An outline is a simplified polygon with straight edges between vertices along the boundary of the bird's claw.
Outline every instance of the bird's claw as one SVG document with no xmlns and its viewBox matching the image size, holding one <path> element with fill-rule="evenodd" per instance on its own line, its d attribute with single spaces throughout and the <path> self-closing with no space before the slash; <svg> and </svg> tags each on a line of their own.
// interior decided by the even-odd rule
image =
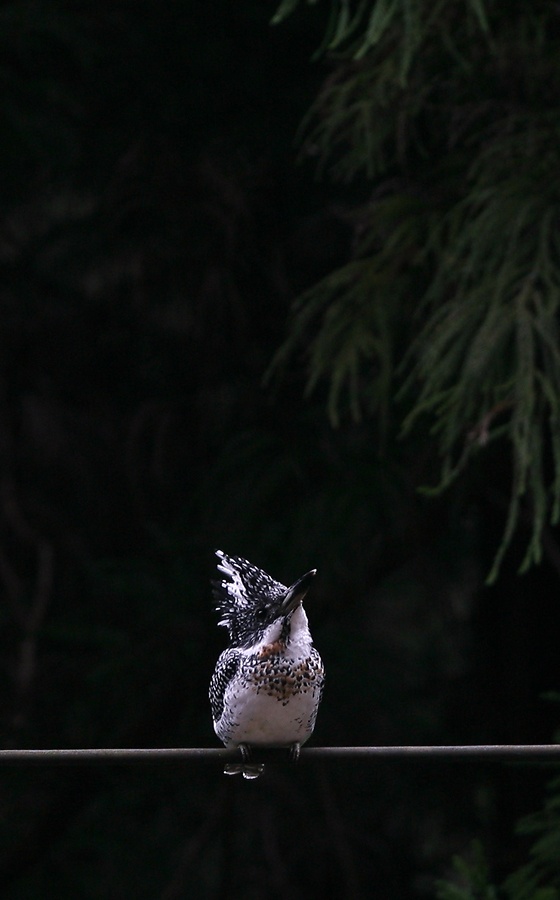
<svg viewBox="0 0 560 900">
<path fill-rule="evenodd" d="M 264 770 L 264 763 L 252 763 L 252 752 L 249 745 L 242 743 L 239 748 L 243 761 L 239 764 L 235 763 L 227 764 L 224 769 L 224 773 L 229 775 L 238 774 L 242 774 L 245 779 L 252 780 L 260 776 Z"/>
<path fill-rule="evenodd" d="M 295 764 L 299 761 L 300 756 L 301 744 L 298 742 L 294 742 L 291 746 L 289 756 L 291 762 Z"/>
</svg>

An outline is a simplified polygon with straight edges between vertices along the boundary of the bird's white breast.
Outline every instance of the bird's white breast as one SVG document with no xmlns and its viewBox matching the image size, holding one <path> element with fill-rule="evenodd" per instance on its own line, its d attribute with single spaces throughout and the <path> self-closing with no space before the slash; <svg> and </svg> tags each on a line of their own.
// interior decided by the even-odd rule
<svg viewBox="0 0 560 900">
<path fill-rule="evenodd" d="M 285 746 L 306 741 L 313 730 L 323 682 L 323 667 L 317 652 L 313 649 L 305 612 L 300 605 L 293 613 L 290 625 L 290 638 L 285 646 L 280 641 L 281 623 L 274 623 L 266 631 L 259 643 L 241 653 L 239 675 L 227 686 L 224 698 L 224 713 L 215 726 L 216 733 L 225 744 L 230 746 L 242 743 L 265 746 Z"/>
</svg>

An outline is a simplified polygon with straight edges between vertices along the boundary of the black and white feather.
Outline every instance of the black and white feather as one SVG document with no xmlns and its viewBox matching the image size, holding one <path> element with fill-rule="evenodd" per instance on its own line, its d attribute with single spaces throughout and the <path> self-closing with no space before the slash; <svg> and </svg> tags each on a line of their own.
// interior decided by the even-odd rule
<svg viewBox="0 0 560 900">
<path fill-rule="evenodd" d="M 323 689 L 324 673 L 322 661 L 313 646 L 302 602 L 316 573 L 313 569 L 289 587 L 274 580 L 266 573 L 242 558 L 216 551 L 219 573 L 224 577 L 212 583 L 221 625 L 227 626 L 231 644 L 219 657 L 210 686 L 210 699 L 215 732 L 226 746 L 240 746 L 246 754 L 250 746 L 299 747 L 312 733 Z M 257 777 L 263 766 L 236 765 L 226 767 L 226 772 L 242 771 L 245 777 Z"/>
<path fill-rule="evenodd" d="M 228 577 L 212 582 L 216 608 L 220 615 L 219 625 L 224 626 L 228 629 L 232 646 L 250 646 L 275 616 L 289 588 L 271 578 L 267 573 L 240 557 L 230 556 L 218 550 L 216 554 L 220 561 L 217 566 L 218 572 Z"/>
</svg>

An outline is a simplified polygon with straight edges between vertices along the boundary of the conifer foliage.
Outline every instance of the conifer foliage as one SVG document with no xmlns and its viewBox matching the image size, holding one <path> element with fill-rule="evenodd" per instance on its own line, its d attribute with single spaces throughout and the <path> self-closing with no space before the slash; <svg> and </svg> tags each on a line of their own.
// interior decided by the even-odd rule
<svg viewBox="0 0 560 900">
<path fill-rule="evenodd" d="M 556 900 L 560 894 L 560 778 L 556 777 L 549 785 L 549 795 L 542 809 L 522 819 L 517 829 L 519 835 L 529 837 L 531 841 L 528 861 L 509 875 L 500 887 L 492 883 L 492 878 L 483 848 L 478 842 L 474 844 L 469 859 L 459 857 L 455 859 L 455 877 L 438 885 L 437 900 Z"/>
<path fill-rule="evenodd" d="M 385 425 L 395 396 L 403 434 L 428 421 L 440 471 L 434 491 L 443 491 L 488 443 L 501 440 L 508 451 L 511 484 L 504 532 L 489 577 L 493 581 L 519 522 L 530 522 L 530 537 L 520 569 L 540 561 L 544 528 L 558 521 L 560 509 L 560 348 L 558 326 L 560 299 L 560 254 L 558 220 L 560 192 L 560 71 L 557 64 L 560 36 L 557 4 L 463 0 L 323 0 L 327 24 L 319 55 L 327 58 L 330 71 L 301 129 L 301 154 L 316 161 L 320 173 L 356 185 L 361 200 L 349 214 L 354 228 L 353 258 L 308 290 L 295 303 L 290 332 L 275 361 L 280 366 L 304 345 L 307 354 L 308 392 L 324 381 L 329 385 L 328 410 L 334 425 L 344 416 L 377 415 Z M 278 24 L 303 3 L 284 0 L 273 19 Z"/>
</svg>

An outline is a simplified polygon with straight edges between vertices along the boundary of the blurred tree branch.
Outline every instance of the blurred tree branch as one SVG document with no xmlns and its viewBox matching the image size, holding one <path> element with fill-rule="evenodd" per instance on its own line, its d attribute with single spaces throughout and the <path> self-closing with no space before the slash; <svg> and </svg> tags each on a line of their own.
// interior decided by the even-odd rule
<svg viewBox="0 0 560 900">
<path fill-rule="evenodd" d="M 529 500 L 533 524 L 520 572 L 541 560 L 544 526 L 560 521 L 560 252 L 557 209 L 560 196 L 558 37 L 557 12 L 553 4 L 533 9 L 469 0 L 355 2 L 332 0 L 322 52 L 330 59 L 331 70 L 302 128 L 302 152 L 335 178 L 358 183 L 369 197 L 356 214 L 353 258 L 306 291 L 295 304 L 289 333 L 272 366 L 282 369 L 302 350 L 307 364 L 307 393 L 328 382 L 328 415 L 335 426 L 343 416 L 376 418 L 382 436 L 390 419 L 399 416 L 404 437 L 427 428 L 441 474 L 430 493 L 442 493 L 479 456 L 482 467 L 486 444 L 502 441 L 512 476 L 505 528 L 487 580 L 494 581 L 520 521 L 520 500 Z M 277 11 L 274 22 L 283 21 L 299 3 L 288 0 Z"/>
</svg>

